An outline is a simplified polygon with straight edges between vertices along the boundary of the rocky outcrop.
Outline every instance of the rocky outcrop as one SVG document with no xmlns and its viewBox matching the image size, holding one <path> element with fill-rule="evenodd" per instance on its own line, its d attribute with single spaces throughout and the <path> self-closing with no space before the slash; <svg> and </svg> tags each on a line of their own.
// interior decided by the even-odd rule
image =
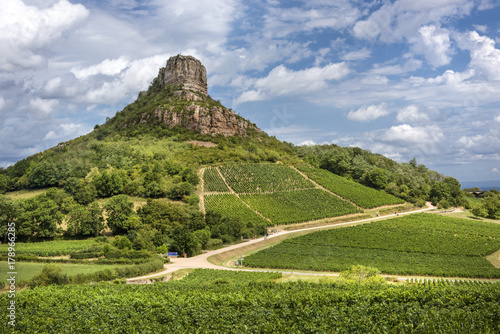
<svg viewBox="0 0 500 334">
<path fill-rule="evenodd" d="M 132 122 L 121 126 L 125 128 L 139 124 L 145 124 L 155 119 L 172 127 L 179 126 L 198 132 L 204 135 L 216 135 L 231 136 L 236 135 L 245 136 L 248 129 L 253 129 L 258 132 L 262 132 L 253 124 L 235 114 L 233 110 L 223 107 L 218 101 L 214 101 L 207 93 L 207 77 L 206 70 L 200 61 L 191 56 L 177 55 L 168 59 L 166 67 L 160 69 L 159 74 L 148 91 L 140 93 L 137 101 L 144 99 L 151 98 L 151 94 L 155 94 L 160 90 L 168 90 L 169 94 L 161 105 L 155 107 L 153 111 L 144 112 Z M 182 88 L 176 87 L 172 90 L 172 84 Z"/>
<path fill-rule="evenodd" d="M 162 87 L 169 85 L 183 85 L 183 89 L 198 92 L 207 95 L 207 73 L 205 68 L 199 60 L 191 56 L 178 55 L 169 58 L 165 67 L 160 69 L 158 78 Z"/>
<path fill-rule="evenodd" d="M 165 109 L 161 107 L 155 108 L 154 115 L 159 121 L 169 125 L 170 127 L 179 126 L 195 131 L 199 132 L 203 135 L 221 135 L 225 136 L 242 135 L 246 135 L 248 127 L 251 127 L 260 132 L 260 130 L 246 120 L 236 115 L 233 111 L 223 107 L 214 106 L 210 108 L 201 106 L 193 103 L 180 111 L 171 106 Z"/>
</svg>

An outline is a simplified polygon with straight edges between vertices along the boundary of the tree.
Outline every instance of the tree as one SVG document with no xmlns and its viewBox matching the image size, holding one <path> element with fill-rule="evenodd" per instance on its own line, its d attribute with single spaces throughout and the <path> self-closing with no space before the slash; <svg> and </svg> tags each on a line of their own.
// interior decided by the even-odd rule
<svg viewBox="0 0 500 334">
<path fill-rule="evenodd" d="M 207 244 L 210 239 L 211 233 L 209 228 L 208 227 L 206 228 L 194 231 L 193 233 L 195 237 L 199 243 L 202 247 L 202 248 L 206 247 Z"/>
<path fill-rule="evenodd" d="M 230 218 L 223 217 L 216 225 L 211 228 L 211 234 L 212 238 L 220 238 L 224 240 L 224 242 L 232 242 L 240 238 L 242 234 L 244 228 L 244 224 L 241 219 L 242 218 L 237 217 L 229 219 Z"/>
<path fill-rule="evenodd" d="M 190 183 L 186 182 L 183 182 L 179 184 L 175 184 L 171 185 L 166 194 L 169 199 L 176 200 L 182 200 L 185 198 L 187 199 L 190 194 L 194 191 L 193 187 Z"/>
<path fill-rule="evenodd" d="M 93 183 L 96 189 L 98 196 L 103 198 L 112 196 L 120 194 L 123 192 L 124 182 L 122 178 L 118 172 L 105 170 L 100 173 L 94 176 Z"/>
<path fill-rule="evenodd" d="M 60 228 L 58 227 L 62 222 L 64 215 L 59 211 L 59 207 L 56 202 L 41 195 L 22 201 L 20 205 L 20 212 L 18 219 L 18 224 L 16 224 L 16 231 L 20 237 L 28 239 L 31 238 L 53 238 L 60 232 Z"/>
<path fill-rule="evenodd" d="M 144 183 L 144 189 L 146 198 L 147 197 L 153 198 L 157 198 L 164 197 L 166 192 L 164 188 L 160 182 L 154 181 L 152 181 L 148 183 Z"/>
<path fill-rule="evenodd" d="M 201 246 L 193 232 L 190 231 L 185 227 L 180 226 L 174 229 L 173 238 L 174 242 L 172 248 L 182 254 L 185 253 L 190 257 L 201 253 Z"/>
<path fill-rule="evenodd" d="M 488 210 L 484 207 L 483 203 L 479 203 L 475 205 L 470 211 L 475 217 L 484 217 L 484 218 L 488 216 Z"/>
<path fill-rule="evenodd" d="M 388 182 L 388 176 L 386 171 L 380 168 L 376 167 L 370 171 L 366 172 L 363 176 L 363 183 L 368 186 L 371 187 L 378 189 L 384 189 L 386 186 Z"/>
<path fill-rule="evenodd" d="M 112 197 L 106 201 L 103 207 L 107 214 L 107 223 L 108 227 L 112 230 L 114 234 L 125 234 L 130 229 L 129 222 L 129 217 L 134 214 L 133 206 L 135 205 L 130 201 L 126 195 L 118 195 Z"/>
<path fill-rule="evenodd" d="M 121 250 L 124 249 L 131 249 L 132 247 L 132 243 L 130 239 L 128 237 L 124 236 L 118 236 L 113 240 L 112 245 Z"/>
<path fill-rule="evenodd" d="M 483 205 L 486 210 L 487 210 L 489 219 L 490 218 L 496 219 L 500 219 L 500 195 L 496 194 L 489 196 L 482 201 L 484 201 Z"/>
<path fill-rule="evenodd" d="M 187 167 L 183 169 L 180 174 L 184 182 L 187 182 L 193 185 L 194 186 L 198 185 L 200 181 L 199 177 L 195 170 L 189 167 Z"/>
<path fill-rule="evenodd" d="M 444 180 L 435 182 L 432 187 L 429 193 L 429 197 L 433 205 L 435 205 L 445 199 L 451 206 L 457 206 L 461 205 L 464 201 L 464 195 L 461 190 L 461 186 L 458 180 L 452 177 L 445 177 Z"/>
<path fill-rule="evenodd" d="M 7 191 L 9 183 L 9 177 L 6 175 L 0 174 L 0 194 L 4 194 Z"/>
<path fill-rule="evenodd" d="M 85 237 L 90 236 L 97 236 L 103 232 L 105 226 L 101 208 L 98 203 L 94 202 L 88 208 L 80 204 L 75 204 L 70 207 L 69 216 L 67 223 L 68 228 L 66 233 L 72 236 L 81 236 Z"/>
<path fill-rule="evenodd" d="M 471 209 L 471 213 L 476 216 L 480 217 L 496 219 L 500 219 L 500 194 L 490 193 L 487 197 L 483 199 L 481 203 L 477 204 Z"/>
<path fill-rule="evenodd" d="M 16 221 L 19 211 L 18 207 L 12 199 L 4 195 L 0 195 L 0 234 L 5 243 L 8 233 L 8 229 L 9 225 L 8 224 Z"/>
<path fill-rule="evenodd" d="M 64 189 L 67 193 L 71 194 L 77 203 L 84 205 L 86 205 L 93 202 L 97 196 L 97 192 L 94 184 L 85 182 L 86 180 L 74 177 L 70 177 L 66 182 Z"/>
</svg>

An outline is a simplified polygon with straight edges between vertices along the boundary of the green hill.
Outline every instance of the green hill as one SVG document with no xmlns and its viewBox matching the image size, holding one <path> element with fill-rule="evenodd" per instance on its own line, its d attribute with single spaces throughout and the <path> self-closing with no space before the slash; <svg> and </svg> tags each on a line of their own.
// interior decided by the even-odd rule
<svg viewBox="0 0 500 334">
<path fill-rule="evenodd" d="M 101 125 L 96 125 L 92 132 L 26 158 L 5 169 L 0 169 L 0 192 L 57 187 L 31 198 L 14 201 L 0 196 L 2 212 L 1 234 L 5 234 L 7 222 L 16 221 L 20 240 L 50 239 L 63 234 L 69 237 L 87 237 L 109 232 L 128 235 L 131 241 L 137 240 L 135 248 L 154 248 L 168 243 L 172 249 L 197 253 L 200 249 L 218 243 L 209 240 L 233 241 L 243 236 L 266 233 L 264 226 L 300 222 L 360 212 L 364 209 L 407 202 L 423 205 L 427 199 L 445 205 L 460 205 L 460 184 L 453 178 L 447 178 L 414 162 L 398 163 L 379 155 L 356 148 L 343 148 L 333 145 L 306 147 L 297 147 L 270 136 L 208 95 L 206 88 L 206 71 L 201 63 L 192 57 L 177 56 L 170 58 L 166 68 L 162 68 L 146 92 L 141 92 L 136 100 Z M 200 185 L 200 173 L 204 169 L 204 186 Z M 184 62 L 190 66 L 176 66 Z"/>
</svg>

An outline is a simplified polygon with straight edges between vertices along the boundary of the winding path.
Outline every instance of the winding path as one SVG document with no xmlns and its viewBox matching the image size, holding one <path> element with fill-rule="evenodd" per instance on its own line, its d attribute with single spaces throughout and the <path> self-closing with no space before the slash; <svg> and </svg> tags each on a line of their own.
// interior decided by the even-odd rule
<svg viewBox="0 0 500 334">
<path fill-rule="evenodd" d="M 198 268 L 207 269 L 237 270 L 248 271 L 270 271 L 286 273 L 293 273 L 289 271 L 273 270 L 267 270 L 263 269 L 257 270 L 248 269 L 230 268 L 213 264 L 208 261 L 208 258 L 214 255 L 234 250 L 265 241 L 264 237 L 253 239 L 242 243 L 207 252 L 190 258 L 177 258 L 171 259 L 171 263 L 165 265 L 165 270 L 163 271 L 148 275 L 126 279 L 128 283 L 134 283 L 134 281 L 144 280 L 172 273 L 180 269 L 194 269 Z M 371 218 L 349 222 L 332 224 L 295 230 L 291 231 L 284 231 L 268 236 L 268 240 L 276 237 L 305 231 L 311 231 L 328 228 L 334 226 L 339 226 L 359 223 L 368 222 L 393 216 L 417 213 L 431 210 L 435 207 L 429 206 L 423 209 Z M 314 273 L 307 273 L 307 275 L 326 275 L 335 276 L 339 274 Z M 299 272 L 292 272 L 295 274 L 302 274 Z"/>
</svg>

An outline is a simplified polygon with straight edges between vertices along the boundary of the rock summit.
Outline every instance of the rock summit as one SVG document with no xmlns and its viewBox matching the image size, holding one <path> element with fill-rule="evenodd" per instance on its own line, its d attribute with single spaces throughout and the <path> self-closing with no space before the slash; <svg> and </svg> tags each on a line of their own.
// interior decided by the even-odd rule
<svg viewBox="0 0 500 334">
<path fill-rule="evenodd" d="M 200 61 L 192 56 L 177 55 L 169 58 L 165 67 L 160 69 L 158 78 L 162 87 L 166 87 L 168 85 L 182 85 L 184 90 L 187 90 L 201 93 L 207 96 L 207 73 L 206 69 Z"/>
</svg>

